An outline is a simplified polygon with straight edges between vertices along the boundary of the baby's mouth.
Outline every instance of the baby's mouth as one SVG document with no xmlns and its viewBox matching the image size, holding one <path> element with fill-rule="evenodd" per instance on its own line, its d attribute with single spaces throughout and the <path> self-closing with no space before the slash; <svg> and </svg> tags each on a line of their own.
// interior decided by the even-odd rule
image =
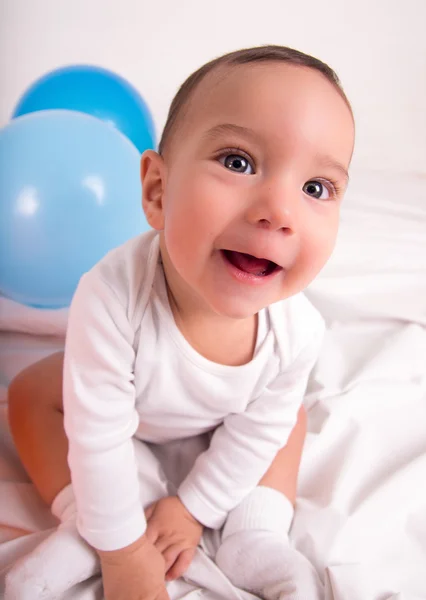
<svg viewBox="0 0 426 600">
<path fill-rule="evenodd" d="M 272 274 L 272 273 L 281 268 L 276 263 L 264 258 L 258 258 L 249 254 L 228 250 L 222 250 L 224 256 L 226 260 L 241 271 L 253 275 L 260 277 L 265 277 Z"/>
</svg>

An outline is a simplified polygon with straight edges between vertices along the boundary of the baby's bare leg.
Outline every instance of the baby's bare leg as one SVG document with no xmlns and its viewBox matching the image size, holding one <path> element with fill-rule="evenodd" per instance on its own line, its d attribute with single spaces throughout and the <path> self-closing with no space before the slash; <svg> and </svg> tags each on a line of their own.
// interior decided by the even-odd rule
<svg viewBox="0 0 426 600">
<path fill-rule="evenodd" d="M 62 383 L 63 352 L 52 355 L 28 367 L 13 380 L 9 387 L 8 399 L 9 421 L 13 438 L 20 458 L 29 476 L 42 497 L 49 506 L 57 495 L 71 480 L 67 459 L 68 444 L 63 425 Z"/>
<path fill-rule="evenodd" d="M 268 487 L 277 490 L 286 496 L 294 507 L 296 500 L 297 483 L 301 459 L 306 433 L 307 421 L 305 408 L 303 407 L 299 410 L 297 422 L 290 436 L 286 445 L 279 451 L 269 469 L 258 485 Z"/>
</svg>

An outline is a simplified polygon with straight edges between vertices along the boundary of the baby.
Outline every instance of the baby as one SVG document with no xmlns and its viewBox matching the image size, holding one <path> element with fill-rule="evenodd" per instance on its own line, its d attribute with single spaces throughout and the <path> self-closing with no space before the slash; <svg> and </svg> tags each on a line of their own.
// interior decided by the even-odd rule
<svg viewBox="0 0 426 600">
<path fill-rule="evenodd" d="M 188 78 L 174 97 L 157 154 L 149 149 L 141 158 L 144 212 L 152 230 L 116 248 L 82 277 L 71 305 L 63 366 L 63 405 L 61 396 L 62 356 L 52 356 L 20 374 L 10 387 L 10 422 L 18 452 L 38 490 L 61 522 L 56 532 L 8 574 L 6 598 L 60 598 L 59 580 L 44 580 L 43 564 L 60 564 L 66 551 L 68 586 L 102 570 L 106 600 L 167 600 L 167 581 L 182 576 L 191 564 L 205 527 L 221 531 L 215 562 L 234 585 L 268 600 L 314 600 L 322 597 L 322 584 L 309 561 L 290 546 L 288 537 L 305 426 L 301 408 L 308 377 L 319 353 L 324 329 L 322 318 L 301 293 L 325 265 L 333 250 L 354 142 L 354 124 L 351 108 L 332 69 L 316 59 L 286 47 L 266 46 L 233 52 L 206 64 Z M 183 475 L 175 474 L 174 488 L 165 478 L 157 452 L 178 441 L 192 459 Z M 203 440 L 194 456 L 194 439 Z"/>
</svg>

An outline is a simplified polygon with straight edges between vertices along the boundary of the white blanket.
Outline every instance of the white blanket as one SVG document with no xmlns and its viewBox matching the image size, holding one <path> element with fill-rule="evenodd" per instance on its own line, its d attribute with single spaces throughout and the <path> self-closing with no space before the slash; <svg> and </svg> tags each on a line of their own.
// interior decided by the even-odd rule
<svg viewBox="0 0 426 600">
<path fill-rule="evenodd" d="M 328 328 L 321 358 L 313 375 L 306 401 L 309 419 L 309 431 L 302 461 L 297 508 L 291 534 L 292 543 L 314 563 L 326 584 L 326 600 L 426 600 L 426 181 L 418 178 L 392 178 L 378 174 L 368 174 L 361 177 L 347 200 L 338 247 L 330 265 L 308 293 L 327 319 Z M 6 387 L 12 376 L 25 366 L 62 347 L 66 311 L 37 311 L 0 299 L 0 569 L 3 574 L 17 558 L 36 546 L 56 523 L 35 492 L 20 464 L 6 425 Z M 200 551 L 195 568 L 191 570 L 191 583 L 178 582 L 169 588 L 172 600 L 203 598 L 214 600 L 237 600 L 244 595 L 232 588 L 205 554 Z M 93 578 L 68 597 L 91 600 L 101 597 L 99 578 Z"/>
</svg>

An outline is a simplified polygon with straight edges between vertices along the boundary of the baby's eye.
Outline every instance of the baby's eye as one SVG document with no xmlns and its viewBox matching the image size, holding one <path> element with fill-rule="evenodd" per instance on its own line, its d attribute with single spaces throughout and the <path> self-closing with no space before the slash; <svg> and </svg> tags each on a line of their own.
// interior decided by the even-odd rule
<svg viewBox="0 0 426 600">
<path fill-rule="evenodd" d="M 219 158 L 219 161 L 228 169 L 234 172 L 240 173 L 244 174 L 249 175 L 254 173 L 253 169 L 248 159 L 241 155 L 235 154 L 226 154 Z"/>
<path fill-rule="evenodd" d="M 324 184 L 317 180 L 312 180 L 305 183 L 303 187 L 303 191 L 308 195 L 316 198 L 325 200 L 330 199 L 330 192 Z M 325 197 L 324 195 L 325 192 Z"/>
</svg>

